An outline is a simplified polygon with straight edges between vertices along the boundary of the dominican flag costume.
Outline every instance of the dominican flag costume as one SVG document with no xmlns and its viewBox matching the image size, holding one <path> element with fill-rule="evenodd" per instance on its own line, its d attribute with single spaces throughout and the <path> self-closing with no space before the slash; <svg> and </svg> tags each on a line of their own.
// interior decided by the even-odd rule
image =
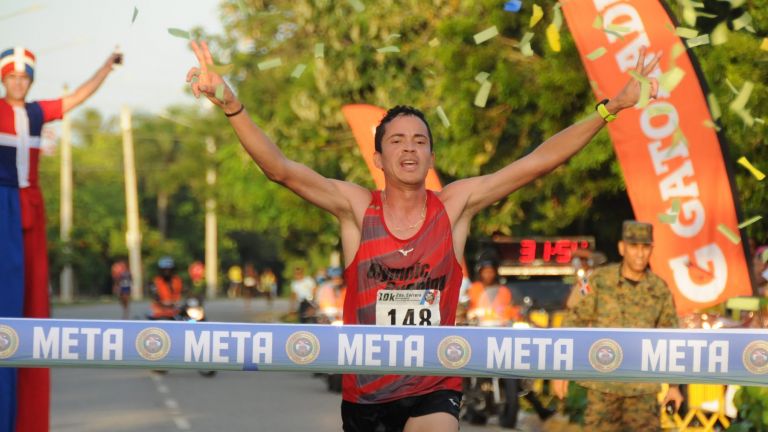
<svg viewBox="0 0 768 432">
<path fill-rule="evenodd" d="M 0 272 L 2 276 L 0 310 L 0 317 L 48 318 L 50 314 L 48 299 L 48 267 L 43 200 L 38 181 L 38 166 L 40 154 L 41 132 L 44 123 L 62 118 L 62 100 L 37 101 L 14 107 L 3 98 L 0 102 Z M 48 369 L 22 369 L 0 368 L 0 432 L 29 431 L 47 431 L 49 426 L 49 409 L 50 377 Z M 33 80 L 35 57 L 27 50 L 17 47 L 0 52 L 0 74 L 4 77 L 13 72 L 24 72 Z"/>
</svg>

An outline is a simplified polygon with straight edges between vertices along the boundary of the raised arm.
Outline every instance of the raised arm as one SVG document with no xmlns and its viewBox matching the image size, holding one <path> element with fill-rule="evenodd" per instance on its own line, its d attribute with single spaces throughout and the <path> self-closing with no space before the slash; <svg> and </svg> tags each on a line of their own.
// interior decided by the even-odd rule
<svg viewBox="0 0 768 432">
<path fill-rule="evenodd" d="M 62 108 L 65 113 L 78 106 L 90 97 L 102 84 L 112 70 L 114 64 L 122 61 L 122 54 L 118 53 L 112 53 L 105 62 L 90 79 L 77 88 L 74 92 L 62 98 Z"/>
<path fill-rule="evenodd" d="M 494 173 L 457 182 L 458 196 L 464 195 L 464 213 L 470 216 L 510 194 L 533 180 L 546 174 L 565 162 L 588 144 L 591 140 L 604 126 L 606 122 L 595 112 L 586 119 L 571 126 L 553 136 L 540 145 L 532 152 Z M 610 113 L 616 114 L 622 110 L 633 106 L 638 102 L 640 93 L 640 82 L 633 78 L 626 85 L 618 95 L 609 101 L 606 107 Z M 635 71 L 646 78 L 661 60 L 659 55 L 645 66 L 646 52 L 642 47 Z M 655 80 L 651 79 L 651 98 L 656 96 L 658 85 Z"/>
<path fill-rule="evenodd" d="M 244 148 L 269 179 L 283 185 L 311 203 L 333 214 L 340 219 L 353 216 L 352 202 L 363 202 L 366 207 L 368 203 L 369 192 L 361 187 L 347 182 L 326 178 L 308 167 L 287 158 L 262 130 L 251 120 L 241 102 L 217 73 L 209 69 L 213 62 L 206 42 L 197 43 L 193 40 L 190 44 L 201 66 L 190 69 L 187 75 L 187 81 L 191 83 L 192 91 L 196 97 L 203 95 L 220 108 L 228 116 L 230 123 Z M 217 88 L 222 88 L 221 99 L 216 97 Z"/>
</svg>

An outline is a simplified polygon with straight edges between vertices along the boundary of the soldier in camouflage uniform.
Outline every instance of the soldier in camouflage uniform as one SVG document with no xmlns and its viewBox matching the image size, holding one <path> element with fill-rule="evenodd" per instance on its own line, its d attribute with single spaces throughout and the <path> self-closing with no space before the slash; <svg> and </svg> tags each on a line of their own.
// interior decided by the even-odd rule
<svg viewBox="0 0 768 432">
<path fill-rule="evenodd" d="M 623 225 L 622 238 L 618 245 L 619 251 L 623 258 L 621 263 L 608 265 L 595 270 L 589 277 L 591 291 L 579 299 L 573 307 L 568 310 L 562 327 L 633 328 L 678 328 L 678 321 L 672 296 L 664 280 L 647 269 L 652 249 L 652 224 L 626 220 Z M 659 412 L 656 396 L 660 390 L 660 385 L 652 383 L 579 382 L 587 391 L 588 404 L 585 414 L 585 430 L 606 431 L 654 431 L 660 429 Z M 671 385 L 664 402 L 673 401 L 678 408 L 683 399 L 676 385 Z M 556 394 L 562 398 L 567 388 L 567 381 L 559 381 L 554 384 Z"/>
</svg>

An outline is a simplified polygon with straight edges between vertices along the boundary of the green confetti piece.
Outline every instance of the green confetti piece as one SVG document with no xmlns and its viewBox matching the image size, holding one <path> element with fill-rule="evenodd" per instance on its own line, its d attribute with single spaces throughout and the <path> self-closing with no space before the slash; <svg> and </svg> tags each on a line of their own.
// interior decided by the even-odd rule
<svg viewBox="0 0 768 432">
<path fill-rule="evenodd" d="M 709 105 L 712 117 L 714 120 L 718 120 L 722 115 L 720 106 L 718 101 L 714 93 L 709 93 L 707 96 L 708 105 Z"/>
<path fill-rule="evenodd" d="M 190 79 L 191 84 L 197 83 L 199 81 L 199 77 L 196 75 L 194 76 L 193 76 L 191 80 Z"/>
<path fill-rule="evenodd" d="M 761 118 L 755 118 L 754 121 L 761 124 L 765 124 L 765 120 L 764 120 Z"/>
<path fill-rule="evenodd" d="M 658 219 L 660 223 L 665 224 L 672 224 L 676 222 L 677 220 L 677 215 L 675 214 L 658 213 Z"/>
<path fill-rule="evenodd" d="M 324 58 L 324 43 L 316 43 L 314 47 L 314 56 L 316 59 L 320 59 Z"/>
<path fill-rule="evenodd" d="M 551 24 L 553 25 L 559 30 L 561 29 L 563 21 L 563 18 L 562 13 L 560 7 L 561 7 L 560 3 L 558 3 L 554 6 L 553 11 L 554 9 L 554 14 L 553 19 Z"/>
<path fill-rule="evenodd" d="M 762 252 L 761 257 L 762 262 L 764 263 L 768 262 L 768 250 L 766 250 Z"/>
<path fill-rule="evenodd" d="M 719 224 L 717 227 L 718 231 L 726 237 L 733 243 L 735 244 L 739 244 L 741 242 L 741 238 L 736 234 L 731 231 L 728 227 L 723 224 Z"/>
<path fill-rule="evenodd" d="M 685 39 L 689 39 L 697 37 L 699 32 L 697 30 L 683 27 L 677 27 L 675 30 L 675 34 Z"/>
<path fill-rule="evenodd" d="M 762 215 L 758 215 L 751 218 L 745 221 L 738 225 L 738 229 L 742 229 L 759 221 L 762 219 Z"/>
<path fill-rule="evenodd" d="M 347 0 L 348 2 L 353 8 L 356 12 L 363 12 L 365 9 L 365 5 L 359 0 Z"/>
<path fill-rule="evenodd" d="M 235 65 L 229 64 L 221 65 L 217 65 L 213 64 L 215 65 L 209 65 L 207 66 L 207 70 L 214 72 L 221 76 L 225 75 L 229 73 L 233 70 L 234 66 Z"/>
<path fill-rule="evenodd" d="M 487 80 L 490 75 L 489 73 L 482 71 L 475 76 L 475 80 L 479 83 L 481 83 L 481 84 Z"/>
<path fill-rule="evenodd" d="M 744 109 L 749 99 L 754 88 L 754 83 L 750 81 L 745 81 L 741 89 L 738 93 L 736 98 L 733 100 L 729 106 L 732 110 L 737 111 Z"/>
<path fill-rule="evenodd" d="M 731 82 L 726 77 L 725 81 L 730 90 L 736 95 L 740 94 L 739 93 L 739 92 Z"/>
<path fill-rule="evenodd" d="M 543 9 L 538 5 L 534 3 L 533 5 L 533 9 L 531 17 L 529 23 L 529 28 L 533 28 L 543 17 L 544 13 L 543 14 Z"/>
<path fill-rule="evenodd" d="M 694 26 L 697 20 L 696 11 L 690 4 L 690 2 L 684 1 L 683 14 L 683 21 L 690 26 Z"/>
<path fill-rule="evenodd" d="M 743 28 L 749 28 L 752 22 L 752 17 L 747 11 L 740 16 L 732 21 L 733 27 L 735 31 L 739 31 Z"/>
<path fill-rule="evenodd" d="M 440 42 L 438 38 L 432 38 L 428 43 L 429 46 L 434 48 L 440 45 Z"/>
<path fill-rule="evenodd" d="M 131 24 L 133 24 L 134 23 L 136 19 L 138 14 L 138 10 L 136 6 L 135 5 L 133 12 L 132 18 L 131 20 Z"/>
<path fill-rule="evenodd" d="M 688 3 L 695 8 L 705 8 L 704 3 L 691 1 Z"/>
<path fill-rule="evenodd" d="M 600 47 L 595 50 L 586 56 L 589 60 L 593 61 L 598 59 L 604 55 L 605 55 L 607 51 L 605 47 Z"/>
<path fill-rule="evenodd" d="M 684 77 L 685 73 L 683 69 L 678 67 L 676 67 L 671 70 L 666 72 L 660 76 L 659 81 L 659 87 L 670 94 L 680 83 Z"/>
<path fill-rule="evenodd" d="M 606 27 L 605 30 L 609 32 L 615 33 L 623 36 L 624 34 L 629 33 L 632 29 L 629 27 L 611 24 Z"/>
<path fill-rule="evenodd" d="M 437 110 L 438 117 L 439 117 L 444 127 L 448 128 L 452 125 L 451 124 L 442 106 L 438 106 L 436 110 Z"/>
<path fill-rule="evenodd" d="M 739 109 L 737 110 L 733 110 L 742 120 L 747 126 L 751 127 L 754 125 L 755 119 L 751 114 L 749 110 L 743 109 Z"/>
<path fill-rule="evenodd" d="M 726 308 L 733 310 L 742 311 L 756 311 L 760 310 L 760 298 L 756 297 L 730 297 L 726 302 Z"/>
<path fill-rule="evenodd" d="M 765 178 L 765 174 L 751 164 L 746 157 L 742 156 L 736 161 L 741 165 L 751 172 L 754 177 L 759 181 L 761 181 Z"/>
<path fill-rule="evenodd" d="M 715 27 L 711 34 L 711 44 L 714 46 L 718 46 L 724 44 L 728 41 L 729 31 L 726 23 L 721 23 Z"/>
<path fill-rule="evenodd" d="M 641 87 L 638 101 L 637 106 L 640 108 L 645 108 L 648 104 L 650 100 L 650 96 L 651 86 L 649 81 L 641 82 Z"/>
<path fill-rule="evenodd" d="M 298 64 L 293 70 L 291 74 L 291 78 L 297 79 L 301 77 L 307 66 L 304 64 Z"/>
<path fill-rule="evenodd" d="M 215 94 L 216 99 L 223 102 L 224 98 L 224 84 L 222 83 L 216 87 Z"/>
<path fill-rule="evenodd" d="M 272 58 L 274 59 L 269 59 L 261 62 L 257 64 L 257 68 L 262 71 L 278 67 L 282 65 L 282 60 L 279 58 Z"/>
<path fill-rule="evenodd" d="M 238 0 L 237 3 L 241 13 L 244 15 L 248 15 L 248 11 L 246 6 L 243 0 Z"/>
<path fill-rule="evenodd" d="M 592 27 L 595 29 L 602 30 L 604 29 L 603 24 L 603 19 L 601 15 L 597 15 L 594 21 L 593 22 Z"/>
<path fill-rule="evenodd" d="M 650 82 L 650 80 L 644 76 L 637 72 L 633 70 L 630 70 L 629 73 L 633 78 L 641 82 L 642 83 L 646 82 Z"/>
<path fill-rule="evenodd" d="M 480 44 L 487 41 L 491 39 L 499 34 L 497 27 L 494 25 L 480 32 L 475 34 L 473 37 L 476 44 Z"/>
<path fill-rule="evenodd" d="M 474 105 L 483 109 L 486 105 L 487 101 L 492 85 L 491 81 L 486 80 L 482 84 L 475 97 L 474 101 Z"/>
<path fill-rule="evenodd" d="M 401 38 L 401 34 L 395 33 L 387 36 L 385 40 L 388 41 L 393 39 L 397 39 Z"/>
<path fill-rule="evenodd" d="M 675 215 L 679 214 L 681 207 L 681 200 L 678 198 L 674 198 L 671 202 L 671 214 L 675 214 Z"/>
<path fill-rule="evenodd" d="M 702 124 L 706 127 L 708 128 L 713 129 L 718 132 L 722 129 L 721 128 L 711 120 L 707 119 L 708 120 L 704 120 Z"/>
<path fill-rule="evenodd" d="M 669 114 L 675 111 L 671 106 L 667 105 L 655 104 L 646 110 L 650 118 L 660 115 L 664 115 Z"/>
<path fill-rule="evenodd" d="M 703 45 L 709 45 L 710 43 L 710 37 L 708 34 L 704 34 L 687 40 L 686 45 L 690 48 L 691 48 Z"/>
<path fill-rule="evenodd" d="M 168 28 L 167 30 L 169 34 L 173 36 L 185 39 L 189 39 L 191 34 L 187 31 L 176 28 Z"/>
<path fill-rule="evenodd" d="M 533 56 L 534 54 L 530 43 L 535 33 L 530 32 L 526 32 L 520 42 L 520 49 L 523 56 L 528 57 Z"/>
<path fill-rule="evenodd" d="M 392 45 L 383 47 L 377 49 L 377 52 L 382 53 L 398 53 L 401 51 L 400 50 L 397 46 Z"/>
<path fill-rule="evenodd" d="M 678 58 L 680 55 L 684 53 L 686 49 L 685 48 L 682 43 L 677 42 L 672 48 L 671 55 L 673 60 Z"/>
</svg>

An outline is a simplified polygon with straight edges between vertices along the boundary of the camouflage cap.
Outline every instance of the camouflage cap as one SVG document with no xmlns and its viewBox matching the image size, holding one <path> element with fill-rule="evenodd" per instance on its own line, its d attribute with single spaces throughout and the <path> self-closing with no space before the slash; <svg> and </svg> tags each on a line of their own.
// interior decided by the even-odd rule
<svg viewBox="0 0 768 432">
<path fill-rule="evenodd" d="M 622 240 L 629 243 L 653 244 L 653 228 L 652 224 L 633 220 L 627 220 L 623 222 L 622 235 Z"/>
</svg>

